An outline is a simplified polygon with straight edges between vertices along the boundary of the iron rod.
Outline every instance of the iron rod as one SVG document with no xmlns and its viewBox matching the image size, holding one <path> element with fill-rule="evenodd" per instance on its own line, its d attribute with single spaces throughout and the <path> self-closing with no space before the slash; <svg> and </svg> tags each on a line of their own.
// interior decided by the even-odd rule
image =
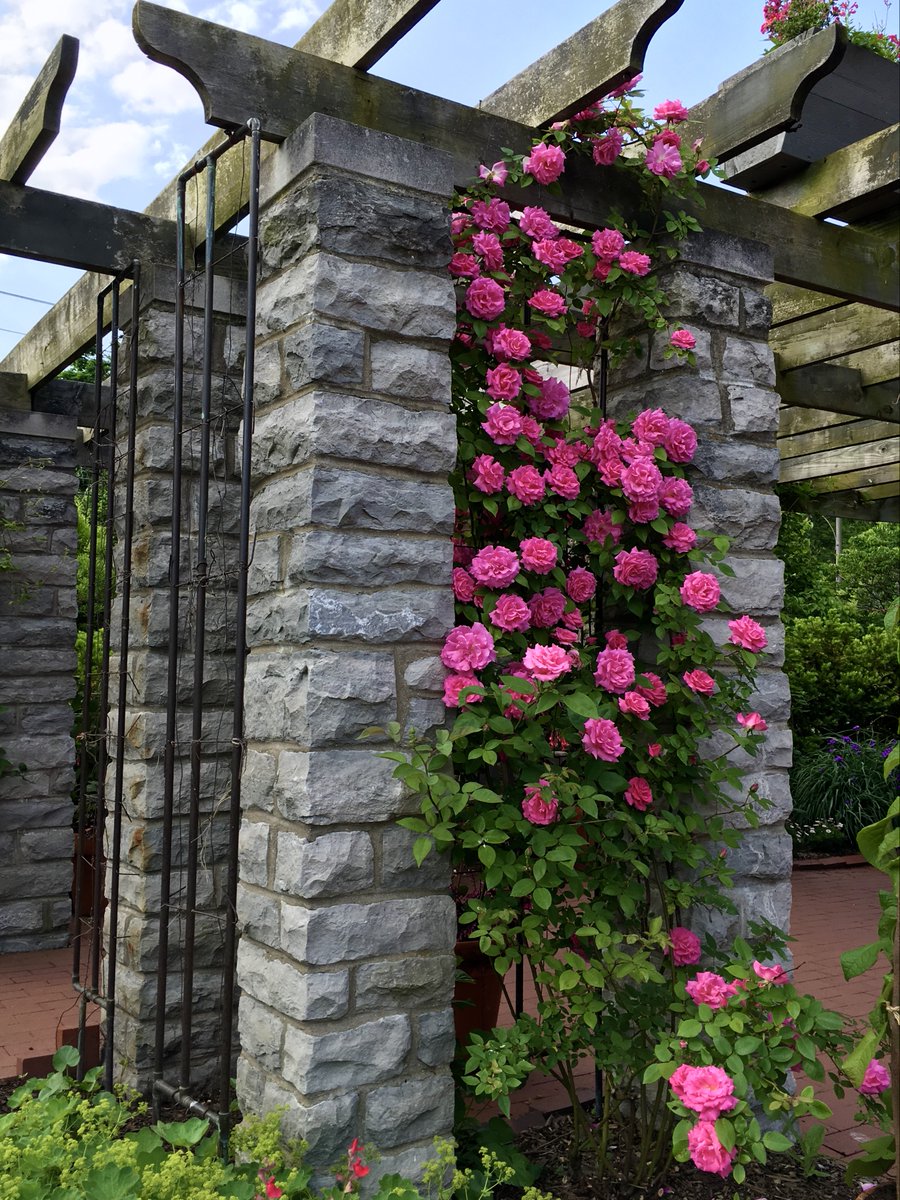
<svg viewBox="0 0 900 1200">
<path fill-rule="evenodd" d="M 153 1086 L 154 1094 L 185 1109 L 188 1115 L 193 1114 L 208 1120 L 218 1127 L 220 1122 L 220 1114 L 204 1103 L 190 1096 L 186 1090 L 172 1085 L 163 1080 L 157 1080 Z"/>
<path fill-rule="evenodd" d="M 240 514 L 235 646 L 235 672 L 232 743 L 230 817 L 224 947 L 221 1068 L 219 1098 L 220 1120 L 220 1152 L 226 1154 L 230 1129 L 231 1061 L 233 1038 L 236 949 L 236 907 L 238 868 L 238 842 L 241 808 L 241 770 L 243 757 L 244 689 L 247 648 L 247 604 L 250 538 L 251 460 L 254 407 L 253 401 L 259 223 L 259 187 L 260 121 L 254 117 L 248 123 L 251 139 L 247 258 L 246 333 L 243 390 L 243 427 L 240 490 Z"/>
<path fill-rule="evenodd" d="M 201 436 L 198 490 L 197 543 L 194 581 L 196 589 L 190 766 L 188 845 L 182 978 L 180 1082 L 182 1088 L 190 1088 L 194 961 L 194 946 L 196 930 L 197 875 L 199 833 L 200 791 L 207 586 L 208 580 L 207 541 L 209 486 L 211 383 L 214 324 L 213 319 L 214 284 L 213 252 L 215 225 L 215 191 L 216 175 L 215 158 L 206 159 L 207 171 L 207 189 L 203 307 L 204 336 L 201 372 Z"/>
</svg>

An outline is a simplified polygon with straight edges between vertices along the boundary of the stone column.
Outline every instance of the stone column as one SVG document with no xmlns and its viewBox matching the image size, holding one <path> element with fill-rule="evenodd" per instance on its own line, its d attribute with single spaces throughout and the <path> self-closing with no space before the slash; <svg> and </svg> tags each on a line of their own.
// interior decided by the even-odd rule
<svg viewBox="0 0 900 1200">
<path fill-rule="evenodd" d="M 22 376 L 22 406 L 0 409 L 0 729 L 0 749 L 14 766 L 24 763 L 25 773 L 0 774 L 0 953 L 60 947 L 66 944 L 71 907 L 75 746 L 71 734 L 74 717 L 70 704 L 75 695 L 76 575 L 75 453 L 77 432 L 74 418 L 31 412 Z"/>
<path fill-rule="evenodd" d="M 287 1128 L 309 1141 L 311 1163 L 332 1163 L 357 1135 L 383 1154 L 379 1170 L 414 1174 L 432 1152 L 432 1138 L 452 1129 L 452 1014 L 454 917 L 446 864 L 432 857 L 417 871 L 411 855 L 412 837 L 393 822 L 411 806 L 378 750 L 387 748 L 383 737 L 358 740 L 365 727 L 397 721 L 422 733 L 444 719 L 438 646 L 454 619 L 450 582 L 453 497 L 447 479 L 456 455 L 447 349 L 455 327 L 454 296 L 448 275 L 450 159 L 421 145 L 315 114 L 269 160 L 263 189 L 253 504 L 255 536 L 251 585 L 240 896 L 238 1097 L 245 1112 L 288 1105 Z"/>
<path fill-rule="evenodd" d="M 660 279 L 671 301 L 669 316 L 695 335 L 697 364 L 694 370 L 663 358 L 664 335 L 645 340 L 643 354 L 613 375 L 610 415 L 658 407 L 693 424 L 700 440 L 693 467 L 687 472 L 696 496 L 690 519 L 695 526 L 727 535 L 732 541 L 728 560 L 736 575 L 721 578 L 723 598 L 736 616 L 746 612 L 766 627 L 769 651 L 760 657 L 757 692 L 750 704 L 765 717 L 770 728 L 763 747 L 755 759 L 737 750 L 730 761 L 746 769 L 744 795 L 753 786 L 772 803 L 760 816 L 760 829 L 747 831 L 739 849 L 728 852 L 736 883 L 731 895 L 740 912 L 733 918 L 716 914 L 703 924 L 725 942 L 746 931 L 748 921 L 765 918 L 787 930 L 790 914 L 792 846 L 783 824 L 791 809 L 788 770 L 791 764 L 790 699 L 788 680 L 783 670 L 784 636 L 780 616 L 783 600 L 783 564 L 773 553 L 780 523 L 780 503 L 772 488 L 778 477 L 779 453 L 775 442 L 780 399 L 775 389 L 774 358 L 767 341 L 771 310 L 763 289 L 774 276 L 770 247 L 708 230 L 680 245 L 680 259 Z M 704 623 L 717 645 L 728 641 L 727 616 L 717 616 Z M 722 733 L 715 739 L 711 752 L 718 754 L 734 746 L 732 738 Z M 747 827 L 739 814 L 734 823 Z"/>
<path fill-rule="evenodd" d="M 196 562 L 200 381 L 204 329 L 202 315 L 203 279 L 194 280 L 186 294 L 183 470 L 175 779 L 165 1063 L 167 1081 L 176 1082 L 182 1008 L 182 961 L 187 863 L 193 853 L 198 863 L 192 1033 L 192 1085 L 202 1092 L 214 1075 L 219 1052 L 222 993 L 223 907 L 226 887 L 234 658 L 234 601 L 239 484 L 234 467 L 234 442 L 238 430 L 244 342 L 245 288 L 235 280 L 217 276 L 214 289 L 209 547 L 200 785 L 201 812 L 197 844 L 189 846 L 187 817 L 190 781 L 191 699 L 196 639 Z M 151 266 L 143 269 L 138 327 L 138 381 L 131 610 L 124 754 L 115 1059 L 118 1079 L 146 1091 L 153 1073 L 162 862 L 168 642 L 174 399 L 175 275 L 171 269 Z M 128 355 L 132 331 L 126 302 L 118 398 L 116 508 L 119 536 L 115 551 L 116 581 L 122 581 Z M 110 729 L 116 735 L 120 657 L 121 585 L 111 624 Z M 107 805 L 111 809 L 116 781 L 113 737 L 106 786 Z M 113 831 L 107 822 L 107 846 Z"/>
</svg>

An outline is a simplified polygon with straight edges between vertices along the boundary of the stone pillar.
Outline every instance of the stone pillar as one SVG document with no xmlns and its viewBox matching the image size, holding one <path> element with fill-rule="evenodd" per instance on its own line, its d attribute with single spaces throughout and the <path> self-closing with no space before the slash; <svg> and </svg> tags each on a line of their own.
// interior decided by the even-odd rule
<svg viewBox="0 0 900 1200">
<path fill-rule="evenodd" d="M 245 1112 L 288 1105 L 287 1128 L 308 1141 L 314 1164 L 334 1162 L 356 1135 L 381 1150 L 380 1170 L 414 1174 L 432 1151 L 432 1138 L 451 1131 L 453 1099 L 451 1076 L 454 917 L 446 864 L 433 856 L 417 871 L 411 855 L 412 837 L 393 822 L 411 806 L 392 774 L 394 764 L 376 756 L 385 738 L 358 741 L 364 728 L 396 721 L 422 732 L 443 721 L 439 644 L 454 620 L 450 582 L 453 498 L 448 479 L 456 454 L 447 351 L 455 326 L 454 295 L 445 267 L 450 255 L 448 204 L 452 181 L 449 156 L 420 145 L 315 114 L 269 159 L 263 189 L 253 504 L 255 536 L 251 585 L 240 896 L 238 1097 Z"/>
<path fill-rule="evenodd" d="M 192 1046 L 192 1085 L 202 1092 L 214 1075 L 219 1052 L 222 993 L 223 906 L 226 887 L 234 658 L 234 601 L 239 484 L 234 467 L 234 444 L 239 422 L 244 340 L 245 287 L 233 279 L 217 277 L 214 288 L 209 546 L 200 785 L 201 813 L 197 845 L 189 847 L 187 815 L 190 783 L 191 699 L 196 639 L 196 587 L 200 387 L 203 338 L 202 276 L 186 292 L 184 415 L 180 615 L 170 939 L 165 1061 L 167 1081 L 176 1082 L 182 1007 L 182 961 L 187 863 L 193 852 L 198 862 Z M 162 861 L 170 567 L 174 396 L 175 276 L 169 268 L 143 268 L 138 331 L 138 381 L 132 582 L 124 757 L 115 1058 L 119 1080 L 146 1091 L 153 1072 Z M 128 355 L 132 331 L 125 302 L 117 442 L 116 517 L 120 536 L 115 549 L 117 583 L 122 581 Z M 116 734 L 121 608 L 120 586 L 111 625 L 110 730 Z M 115 789 L 114 736 L 106 785 L 107 806 L 111 809 Z M 107 846 L 112 834 L 111 818 L 107 823 Z"/>
<path fill-rule="evenodd" d="M 76 516 L 74 507 L 76 434 L 75 419 L 34 412 L 23 406 L 0 409 L 0 750 L 14 766 L 24 762 L 26 773 L 0 773 L 0 953 L 65 946 L 71 909 L 75 745 L 72 740 L 76 626 Z"/>
<path fill-rule="evenodd" d="M 731 540 L 730 561 L 735 577 L 721 576 L 723 598 L 736 616 L 746 612 L 766 627 L 769 651 L 760 657 L 757 692 L 750 704 L 766 718 L 770 729 L 757 758 L 735 750 L 730 761 L 746 769 L 744 795 L 753 786 L 772 803 L 760 816 L 760 829 L 747 831 L 739 849 L 728 853 L 736 877 L 732 898 L 740 909 L 736 918 L 716 915 L 704 923 L 725 942 L 746 930 L 748 921 L 765 918 L 787 929 L 790 914 L 792 846 L 783 824 L 791 809 L 788 770 L 791 764 L 790 699 L 788 680 L 783 670 L 784 636 L 780 616 L 783 600 L 783 564 L 773 553 L 780 523 L 780 503 L 772 488 L 778 477 L 779 454 L 776 444 L 779 398 L 775 388 L 774 358 L 767 341 L 771 310 L 763 289 L 772 279 L 772 252 L 767 246 L 707 230 L 680 245 L 680 258 L 660 279 L 671 301 L 669 316 L 695 335 L 697 364 L 695 370 L 663 358 L 664 334 L 645 341 L 642 355 L 614 374 L 611 390 L 610 415 L 658 407 L 693 424 L 700 440 L 693 467 L 687 471 L 696 496 L 690 519 L 696 527 L 726 534 Z M 717 616 L 704 623 L 717 645 L 728 642 L 727 616 Z M 730 737 L 721 733 L 711 748 L 716 755 L 735 745 Z M 747 827 L 739 814 L 734 823 Z"/>
</svg>

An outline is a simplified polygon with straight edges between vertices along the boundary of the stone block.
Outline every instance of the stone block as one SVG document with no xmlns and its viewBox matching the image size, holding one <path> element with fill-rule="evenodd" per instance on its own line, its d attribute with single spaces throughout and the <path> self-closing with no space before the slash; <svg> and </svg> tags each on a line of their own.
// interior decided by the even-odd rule
<svg viewBox="0 0 900 1200">
<path fill-rule="evenodd" d="M 455 959 L 449 953 L 437 956 L 395 959 L 361 965 L 356 971 L 356 1012 L 381 1011 L 404 1011 L 437 1005 L 449 1005 L 452 995 L 455 976 Z"/>
<path fill-rule="evenodd" d="M 734 577 L 720 576 L 722 595 L 727 605 L 736 614 L 746 613 L 757 615 L 777 616 L 783 607 L 784 589 L 784 563 L 773 555 L 762 557 L 742 557 L 732 555 L 726 560 L 734 570 Z"/>
<path fill-rule="evenodd" d="M 402 785 L 393 777 L 394 763 L 377 757 L 375 750 L 367 749 L 316 750 L 309 752 L 282 751 L 279 756 L 273 796 L 281 815 L 288 820 L 314 825 L 327 825 L 339 822 L 354 823 L 385 821 L 419 808 L 417 802 L 405 797 Z"/>
<path fill-rule="evenodd" d="M 279 1014 L 273 1010 L 260 1004 L 246 992 L 241 995 L 238 1008 L 238 1034 L 242 1052 L 250 1056 L 263 1067 L 270 1070 L 279 1070 L 282 1061 L 281 1048 L 285 1025 Z"/>
<path fill-rule="evenodd" d="M 244 811 L 259 809 L 266 812 L 274 812 L 274 790 L 277 768 L 277 756 L 249 746 L 244 750 L 241 784 L 241 797 Z"/>
<path fill-rule="evenodd" d="M 718 427 L 722 417 L 722 406 L 719 386 L 714 380 L 698 378 L 694 375 L 676 376 L 666 373 L 647 377 L 636 383 L 629 383 L 618 387 L 610 393 L 608 412 L 619 419 L 636 414 L 644 409 L 661 408 L 670 416 L 678 417 L 696 427 Z"/>
<path fill-rule="evenodd" d="M 418 835 L 398 826 L 387 826 L 381 835 L 381 885 L 388 890 L 440 891 L 449 888 L 450 868 L 446 855 L 437 854 L 433 849 L 423 862 L 421 867 L 417 867 L 413 855 L 412 847 Z"/>
<path fill-rule="evenodd" d="M 46 828 L 38 830 L 23 830 L 20 835 L 20 854 L 23 862 L 42 863 L 47 860 L 64 859 L 69 863 L 73 853 L 73 833 L 70 821 L 67 826 L 60 828 Z"/>
<path fill-rule="evenodd" d="M 776 376 L 773 353 L 766 341 L 746 339 L 726 336 L 722 362 L 722 371 L 725 381 L 733 380 L 745 384 L 757 384 L 774 389 Z"/>
<path fill-rule="evenodd" d="M 406 686 L 414 690 L 441 691 L 445 677 L 447 673 L 439 657 L 435 655 L 424 658 L 418 658 L 411 662 L 405 667 L 403 678 Z"/>
<path fill-rule="evenodd" d="M 664 289 L 669 299 L 668 311 L 671 319 L 680 323 L 693 321 L 709 325 L 722 325 L 732 329 L 738 326 L 740 310 L 741 290 L 737 285 L 712 276 L 698 274 L 683 266 L 677 265 L 664 278 Z"/>
<path fill-rule="evenodd" d="M 328 530 L 311 530 L 295 535 L 290 542 L 284 579 L 288 586 L 307 583 L 350 584 L 366 586 L 426 583 L 449 587 L 452 567 L 452 544 L 448 538 L 378 535 L 332 532 Z"/>
<path fill-rule="evenodd" d="M 399 899 L 370 904 L 339 904 L 313 909 L 282 901 L 281 947 L 299 962 L 314 965 L 326 965 L 391 954 L 430 950 L 447 951 L 454 944 L 456 927 L 455 908 L 452 898 L 447 895 L 410 899 Z"/>
<path fill-rule="evenodd" d="M 248 886 L 239 881 L 237 897 L 237 915 L 242 935 L 265 946 L 281 948 L 280 908 L 278 904 L 273 902 L 271 894 Z"/>
<path fill-rule="evenodd" d="M 373 391 L 420 403 L 449 404 L 451 387 L 450 361 L 446 353 L 404 341 L 383 339 L 372 340 L 370 351 L 371 386 Z"/>
<path fill-rule="evenodd" d="M 455 330 L 455 298 L 450 276 L 420 270 L 405 271 L 386 266 L 343 259 L 332 254 L 317 252 L 307 256 L 293 269 L 261 284 L 258 301 L 259 337 L 283 332 L 304 321 L 311 312 L 335 321 L 381 332 L 392 332 L 408 337 L 449 341 Z"/>
<path fill-rule="evenodd" d="M 738 829 L 749 829 L 748 823 L 740 810 L 750 804 L 758 817 L 760 825 L 768 827 L 782 822 L 791 814 L 792 804 L 788 775 L 786 771 L 754 767 L 747 770 L 744 776 L 741 788 L 731 793 L 737 810 L 726 818 L 730 825 Z"/>
<path fill-rule="evenodd" d="M 433 739 L 437 730 L 447 724 L 448 716 L 448 710 L 441 699 L 427 699 L 420 697 L 412 697 L 407 704 L 404 720 L 404 726 L 405 734 L 414 731 L 419 738 Z"/>
<path fill-rule="evenodd" d="M 287 655 L 251 654 L 248 662 L 245 687 L 246 721 L 245 727 L 248 738 L 294 741 L 310 747 L 355 740 L 367 726 L 385 724 L 394 717 L 395 674 L 392 654 L 355 651 L 340 654 L 327 651 L 303 650 Z"/>
<path fill-rule="evenodd" d="M 282 1128 L 286 1137 L 304 1140 L 308 1147 L 304 1160 L 313 1166 L 326 1167 L 345 1159 L 347 1147 L 359 1130 L 359 1098 L 357 1092 L 347 1092 L 313 1103 L 298 1104 L 294 1090 L 279 1085 L 273 1080 L 266 1080 L 262 1111 L 270 1111 L 275 1107 L 286 1107 L 282 1120 Z M 325 1175 L 322 1184 L 333 1184 L 333 1175 Z"/>
<path fill-rule="evenodd" d="M 772 316 L 772 302 L 766 294 L 753 288 L 741 288 L 742 309 L 740 326 L 743 333 L 760 338 L 767 338 L 771 324 Z"/>
<path fill-rule="evenodd" d="M 0 895 L 4 900 L 35 897 L 62 896 L 68 895 L 72 882 L 72 868 L 70 856 L 63 860 L 53 859 L 43 861 L 37 871 L 32 863 L 26 862 L 16 865 L 0 867 Z"/>
<path fill-rule="evenodd" d="M 690 235 L 679 243 L 679 263 L 711 268 L 728 276 L 737 276 L 766 283 L 773 282 L 773 251 L 768 244 L 710 229 Z"/>
<path fill-rule="evenodd" d="M 738 847 L 727 851 L 727 864 L 735 873 L 736 878 L 750 877 L 783 880 L 790 878 L 792 868 L 793 850 L 790 836 L 779 825 L 771 828 L 751 830 L 744 834 Z"/>
<path fill-rule="evenodd" d="M 374 882 L 374 859 L 371 839 L 368 834 L 360 831 L 322 834 L 311 840 L 283 830 L 277 834 L 277 852 L 274 884 L 276 891 L 304 899 L 333 897 L 371 888 Z"/>
<path fill-rule="evenodd" d="M 348 1012 L 350 992 L 350 971 L 303 971 L 296 965 L 246 939 L 241 939 L 238 946 L 237 981 L 244 994 L 249 994 L 277 1012 L 295 1021 L 334 1020 L 343 1017 Z"/>
<path fill-rule="evenodd" d="M 453 598 L 449 589 L 424 587 L 387 588 L 375 593 L 362 593 L 348 589 L 309 588 L 254 598 L 248 605 L 247 626 L 251 644 L 260 647 L 288 643 L 301 644 L 317 639 L 389 644 L 398 642 L 439 641 L 453 625 Z"/>
<path fill-rule="evenodd" d="M 693 464 L 697 472 L 711 480 L 729 483 L 745 483 L 759 485 L 770 485 L 777 482 L 780 462 L 779 452 L 772 438 L 770 445 L 759 445 L 746 441 L 707 438 L 700 440 Z"/>
<path fill-rule="evenodd" d="M 345 385 L 362 386 L 364 379 L 365 355 L 365 336 L 360 330 L 346 329 L 320 322 L 312 322 L 292 330 L 283 340 L 284 367 L 289 391 L 300 391 L 314 383 L 326 383 L 338 386 Z"/>
<path fill-rule="evenodd" d="M 781 510 L 778 498 L 773 493 L 726 485 L 716 486 L 699 481 L 694 484 L 694 502 L 691 512 L 691 522 L 694 526 L 728 536 L 735 550 L 771 550 L 777 540 L 781 517 Z"/>
<path fill-rule="evenodd" d="M 689 379 L 692 383 L 697 376 L 709 378 L 713 373 L 711 334 L 709 330 L 685 322 L 682 326 L 694 335 L 696 342 L 694 353 L 697 364 L 693 368 L 674 356 L 666 358 L 663 353 L 669 344 L 669 334 L 664 332 L 655 333 L 651 336 L 650 347 L 650 370 L 670 374 L 680 372 L 684 372 L 684 379 Z"/>
<path fill-rule="evenodd" d="M 12 794 L 12 785 L 18 781 L 9 776 L 0 781 L 0 795 L 2 799 L 0 806 L 0 831 L 21 830 L 29 829 L 38 830 L 60 827 L 71 826 L 73 811 L 72 801 L 67 796 L 61 800 L 42 798 L 28 798 L 18 801 Z M 40 775 L 38 785 L 42 793 L 46 792 L 46 775 Z"/>
<path fill-rule="evenodd" d="M 41 899 L 13 899 L 2 891 L 3 902 L 0 906 L 0 940 L 12 937 L 26 937 L 43 933 L 43 905 Z"/>
<path fill-rule="evenodd" d="M 778 393 L 773 390 L 736 384 L 726 385 L 733 426 L 735 433 L 761 434 L 771 434 L 777 432 L 780 400 Z"/>
<path fill-rule="evenodd" d="M 395 1015 L 328 1033 L 312 1033 L 290 1026 L 285 1034 L 283 1077 L 306 1097 L 338 1089 L 347 1090 L 393 1078 L 402 1072 L 411 1041 L 409 1022 L 407 1016 Z"/>
<path fill-rule="evenodd" d="M 239 857 L 241 878 L 251 884 L 266 888 L 268 881 L 268 862 L 269 828 L 267 823 L 251 822 L 244 818 L 242 822 L 239 837 Z"/>
<path fill-rule="evenodd" d="M 390 1084 L 375 1088 L 367 1094 L 365 1136 L 380 1147 L 388 1148 L 418 1140 L 447 1135 L 453 1126 L 453 1083 L 448 1070 L 437 1075 L 415 1076 L 404 1079 L 401 1084 Z"/>
<path fill-rule="evenodd" d="M 750 707 L 757 710 L 769 721 L 788 721 L 790 712 L 790 689 L 787 675 L 782 670 L 765 668 L 758 671 L 756 679 L 756 690 L 750 698 Z"/>
</svg>

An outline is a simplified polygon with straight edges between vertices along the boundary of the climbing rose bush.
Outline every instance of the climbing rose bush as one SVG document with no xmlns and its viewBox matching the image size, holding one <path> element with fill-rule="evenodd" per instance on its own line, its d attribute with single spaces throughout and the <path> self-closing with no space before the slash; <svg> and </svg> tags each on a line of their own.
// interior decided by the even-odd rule
<svg viewBox="0 0 900 1200">
<path fill-rule="evenodd" d="M 481 880 L 461 918 L 501 973 L 522 960 L 533 977 L 539 1011 L 470 1044 L 464 1082 L 509 1113 L 509 1094 L 535 1067 L 561 1081 L 573 1102 L 576 1154 L 593 1153 L 599 1171 L 641 1186 L 657 1183 L 674 1155 L 741 1182 L 746 1163 L 767 1153 L 748 1095 L 791 1116 L 815 1111 L 811 1094 L 787 1095 L 784 1072 L 797 1063 L 821 1078 L 812 1037 L 827 1040 L 836 1025 L 814 1001 L 792 999 L 791 1018 L 804 1033 L 795 1043 L 762 1010 L 783 1005 L 780 937 L 766 928 L 722 951 L 688 927 L 698 910 L 731 912 L 729 855 L 741 842 L 737 826 L 756 826 L 765 798 L 742 794 L 741 771 L 728 760 L 733 751 L 756 752 L 766 721 L 750 707 L 754 671 L 767 643 L 766 629 L 747 614 L 728 614 L 720 593 L 728 541 L 688 524 L 693 496 L 686 474 L 699 442 L 690 424 L 656 407 L 615 422 L 605 413 L 606 365 L 626 358 L 638 339 L 619 330 L 651 331 L 663 356 L 692 364 L 695 334 L 667 322 L 655 267 L 676 252 L 644 232 L 653 228 L 675 238 L 698 226 L 674 204 L 710 166 L 678 130 L 688 114 L 679 100 L 666 101 L 647 120 L 626 88 L 554 128 L 525 156 L 509 155 L 480 171 L 480 184 L 458 198 L 452 221 L 458 324 L 451 358 L 460 461 L 452 479 L 457 507 L 453 576 L 457 621 L 441 649 L 452 728 L 393 752 L 398 776 L 422 799 L 421 817 L 408 818 L 419 862 L 435 846 Z M 501 187 L 555 186 L 579 156 L 595 171 L 600 189 L 609 170 L 630 176 L 646 197 L 643 226 L 615 217 L 591 235 L 562 225 L 549 198 L 516 207 L 500 194 Z M 602 1108 L 596 1122 L 577 1104 L 575 1070 L 586 1054 L 596 1061 L 602 1080 Z M 626 1102 L 634 1113 L 634 1135 L 609 1152 L 610 1124 Z M 779 1054 L 763 1054 L 764 1034 L 776 1040 Z M 753 1022 L 738 1010 L 751 997 Z"/>
</svg>

